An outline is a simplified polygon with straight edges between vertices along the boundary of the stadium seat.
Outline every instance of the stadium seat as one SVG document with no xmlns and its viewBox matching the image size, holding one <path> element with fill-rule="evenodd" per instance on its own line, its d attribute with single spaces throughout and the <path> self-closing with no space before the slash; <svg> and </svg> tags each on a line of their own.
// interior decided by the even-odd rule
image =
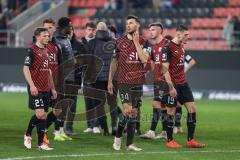
<svg viewBox="0 0 240 160">
<path fill-rule="evenodd" d="M 229 0 L 228 6 L 229 5 L 231 7 L 240 7 L 240 1 L 238 0 Z"/>
</svg>

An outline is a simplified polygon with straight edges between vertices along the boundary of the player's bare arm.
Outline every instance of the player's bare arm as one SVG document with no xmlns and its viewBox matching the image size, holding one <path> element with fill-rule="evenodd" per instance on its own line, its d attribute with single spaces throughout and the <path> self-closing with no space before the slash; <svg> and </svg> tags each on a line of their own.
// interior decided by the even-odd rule
<svg viewBox="0 0 240 160">
<path fill-rule="evenodd" d="M 57 98 L 57 93 L 55 89 L 54 81 L 53 80 L 52 72 L 49 68 L 49 76 L 50 74 L 49 78 L 49 82 L 50 84 L 52 97 L 50 98 L 55 99 Z"/>
<path fill-rule="evenodd" d="M 169 67 L 170 63 L 168 62 L 164 62 L 162 65 L 162 74 L 163 74 L 165 79 L 169 86 L 169 90 L 170 94 L 172 97 L 176 97 L 177 95 L 176 89 L 174 88 L 170 75 L 168 69 L 169 71 Z"/>
<path fill-rule="evenodd" d="M 112 81 L 115 74 L 117 70 L 118 65 L 118 61 L 117 58 L 112 58 L 112 60 L 110 66 L 109 76 L 108 81 L 108 92 L 111 94 L 113 94 L 113 86 Z"/>
<path fill-rule="evenodd" d="M 36 96 L 38 95 L 38 91 L 35 85 L 34 86 L 34 82 L 33 82 L 29 68 L 29 66 L 24 65 L 23 70 L 24 76 L 27 82 L 30 87 L 31 95 Z"/>
<path fill-rule="evenodd" d="M 188 64 L 184 71 L 186 74 L 190 69 L 191 71 L 191 69 L 196 63 L 196 61 L 192 58 L 190 62 Z"/>
</svg>

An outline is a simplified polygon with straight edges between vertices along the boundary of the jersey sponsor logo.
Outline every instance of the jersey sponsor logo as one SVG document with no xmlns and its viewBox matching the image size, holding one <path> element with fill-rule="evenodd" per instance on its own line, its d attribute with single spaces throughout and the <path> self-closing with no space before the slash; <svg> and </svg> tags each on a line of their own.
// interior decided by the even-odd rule
<svg viewBox="0 0 240 160">
<path fill-rule="evenodd" d="M 48 60 L 44 60 L 43 65 L 43 69 L 42 67 L 43 70 L 48 69 Z"/>
<path fill-rule="evenodd" d="M 49 53 L 49 62 L 55 62 L 56 60 L 56 54 L 54 53 Z"/>
<path fill-rule="evenodd" d="M 158 50 L 158 52 L 161 52 L 162 51 L 162 47 L 159 47 Z"/>
<path fill-rule="evenodd" d="M 136 61 L 138 61 L 138 56 L 137 52 L 132 52 L 129 56 L 129 60 L 133 62 Z"/>
</svg>

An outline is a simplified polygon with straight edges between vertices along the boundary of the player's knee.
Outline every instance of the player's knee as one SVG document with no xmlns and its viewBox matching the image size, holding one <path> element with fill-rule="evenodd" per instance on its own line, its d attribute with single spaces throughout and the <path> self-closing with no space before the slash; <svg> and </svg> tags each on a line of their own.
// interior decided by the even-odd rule
<svg viewBox="0 0 240 160">
<path fill-rule="evenodd" d="M 46 119 L 46 115 L 44 111 L 45 110 L 38 110 L 40 111 L 36 111 L 36 117 L 39 119 Z"/>
<path fill-rule="evenodd" d="M 191 113 L 195 113 L 196 111 L 196 107 L 194 103 L 189 103 L 186 108 L 187 108 L 188 112 Z"/>
<path fill-rule="evenodd" d="M 176 108 L 174 107 L 169 108 L 168 106 L 167 110 L 167 114 L 170 115 L 175 115 L 175 112 Z"/>
<path fill-rule="evenodd" d="M 161 108 L 160 102 L 156 101 L 153 101 L 152 104 L 153 108 Z"/>
<path fill-rule="evenodd" d="M 141 98 L 136 98 L 133 105 L 134 108 L 140 108 L 142 106 L 142 102 Z"/>
<path fill-rule="evenodd" d="M 62 110 L 60 109 L 54 109 L 53 112 L 56 117 L 60 116 L 62 112 Z"/>
<path fill-rule="evenodd" d="M 123 106 L 123 114 L 127 116 L 131 113 L 132 108 L 131 104 L 127 103 L 124 103 Z"/>
</svg>

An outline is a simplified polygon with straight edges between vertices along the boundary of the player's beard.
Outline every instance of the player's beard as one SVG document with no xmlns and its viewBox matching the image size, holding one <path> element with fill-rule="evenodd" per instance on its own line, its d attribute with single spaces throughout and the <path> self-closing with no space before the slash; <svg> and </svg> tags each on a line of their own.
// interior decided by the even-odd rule
<svg viewBox="0 0 240 160">
<path fill-rule="evenodd" d="M 134 30 L 129 32 L 128 33 L 128 34 L 133 35 L 134 32 L 135 34 L 136 30 Z"/>
</svg>

